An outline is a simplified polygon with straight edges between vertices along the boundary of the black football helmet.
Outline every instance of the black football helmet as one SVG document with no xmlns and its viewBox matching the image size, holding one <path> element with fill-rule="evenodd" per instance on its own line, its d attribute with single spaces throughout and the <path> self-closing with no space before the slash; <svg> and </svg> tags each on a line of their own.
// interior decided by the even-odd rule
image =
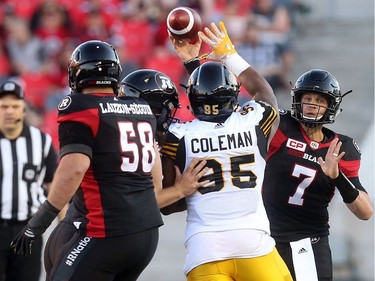
<svg viewBox="0 0 375 281">
<path fill-rule="evenodd" d="M 68 69 L 69 85 L 73 92 L 78 92 L 87 87 L 112 87 L 115 93 L 118 94 L 119 81 L 121 76 L 122 70 L 117 52 L 111 45 L 105 42 L 96 40 L 92 40 L 80 44 L 72 53 L 69 63 Z"/>
<path fill-rule="evenodd" d="M 203 121 L 214 122 L 224 122 L 234 110 L 238 103 L 237 97 L 240 90 L 240 84 L 233 73 L 224 65 L 218 62 L 206 62 L 194 70 L 189 79 L 186 88 L 190 103 L 190 109 L 196 118 Z"/>
<path fill-rule="evenodd" d="M 320 69 L 313 69 L 301 75 L 297 80 L 291 91 L 292 101 L 291 112 L 291 116 L 309 128 L 313 128 L 320 124 L 329 124 L 334 122 L 336 117 L 342 110 L 340 106 L 343 97 L 353 91 L 350 91 L 341 96 L 341 93 L 339 83 L 335 77 L 327 71 Z M 301 100 L 302 94 L 307 92 L 310 93 L 318 93 L 328 100 L 328 106 L 323 116 L 314 118 L 310 118 L 303 116 Z"/>
<path fill-rule="evenodd" d="M 157 130 L 164 134 L 168 129 L 170 124 L 179 120 L 173 117 L 180 106 L 178 95 L 178 91 L 175 85 L 169 77 L 163 73 L 152 69 L 141 69 L 133 72 L 124 77 L 120 84 L 119 96 L 135 96 L 144 99 L 150 106 L 152 111 L 156 117 L 157 121 Z"/>
</svg>

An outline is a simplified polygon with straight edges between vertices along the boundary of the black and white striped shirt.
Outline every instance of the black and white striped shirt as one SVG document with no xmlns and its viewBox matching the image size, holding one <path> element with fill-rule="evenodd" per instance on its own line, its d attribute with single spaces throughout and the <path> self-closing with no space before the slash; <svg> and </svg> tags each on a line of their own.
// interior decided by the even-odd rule
<svg viewBox="0 0 375 281">
<path fill-rule="evenodd" d="M 9 140 L 0 132 L 0 218 L 6 220 L 12 220 L 23 221 L 28 219 L 35 213 L 46 198 L 46 192 L 44 187 L 44 183 L 48 183 L 52 181 L 54 173 L 57 167 L 57 155 L 52 143 L 51 137 L 47 134 L 34 127 L 25 124 L 21 134 L 17 139 Z"/>
</svg>

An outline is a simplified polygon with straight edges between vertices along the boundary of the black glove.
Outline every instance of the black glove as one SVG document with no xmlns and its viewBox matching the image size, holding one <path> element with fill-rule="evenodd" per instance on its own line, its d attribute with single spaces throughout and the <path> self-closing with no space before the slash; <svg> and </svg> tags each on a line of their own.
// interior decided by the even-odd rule
<svg viewBox="0 0 375 281">
<path fill-rule="evenodd" d="M 21 255 L 31 254 L 31 248 L 33 241 L 37 239 L 42 236 L 42 235 L 50 225 L 56 217 L 60 211 L 52 205 L 46 200 L 39 209 L 29 221 L 28 223 L 15 238 L 11 242 L 10 246 L 13 250 L 15 254 L 23 254 Z"/>
</svg>

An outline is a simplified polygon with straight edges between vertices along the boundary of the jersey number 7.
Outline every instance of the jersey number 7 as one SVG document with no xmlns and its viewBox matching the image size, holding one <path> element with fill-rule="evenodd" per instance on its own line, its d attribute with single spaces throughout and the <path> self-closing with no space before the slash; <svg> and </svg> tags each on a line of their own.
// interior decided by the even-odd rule
<svg viewBox="0 0 375 281">
<path fill-rule="evenodd" d="M 304 176 L 302 182 L 298 185 L 296 190 L 293 196 L 290 196 L 288 202 L 290 204 L 302 206 L 304 201 L 303 197 L 306 190 L 314 180 L 317 171 L 300 165 L 295 165 L 292 175 L 293 176 L 299 178 L 301 178 L 301 176 Z"/>
</svg>

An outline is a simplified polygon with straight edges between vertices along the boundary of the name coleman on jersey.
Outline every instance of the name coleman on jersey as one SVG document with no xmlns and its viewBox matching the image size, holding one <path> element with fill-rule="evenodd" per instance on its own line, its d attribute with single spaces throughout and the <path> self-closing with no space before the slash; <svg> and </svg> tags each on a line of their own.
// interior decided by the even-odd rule
<svg viewBox="0 0 375 281">
<path fill-rule="evenodd" d="M 104 103 L 99 103 L 101 110 L 102 114 L 111 113 L 129 114 L 144 115 L 151 115 L 153 114 L 149 105 L 142 104 L 138 104 L 134 103 L 129 105 L 127 104 L 113 103 L 108 103 L 102 104 Z"/>
<path fill-rule="evenodd" d="M 191 150 L 193 153 L 208 152 L 220 151 L 239 148 L 251 146 L 252 144 L 251 132 L 250 131 L 246 132 L 240 132 L 231 134 L 219 135 L 214 139 L 212 138 L 195 138 L 191 139 Z"/>
</svg>

